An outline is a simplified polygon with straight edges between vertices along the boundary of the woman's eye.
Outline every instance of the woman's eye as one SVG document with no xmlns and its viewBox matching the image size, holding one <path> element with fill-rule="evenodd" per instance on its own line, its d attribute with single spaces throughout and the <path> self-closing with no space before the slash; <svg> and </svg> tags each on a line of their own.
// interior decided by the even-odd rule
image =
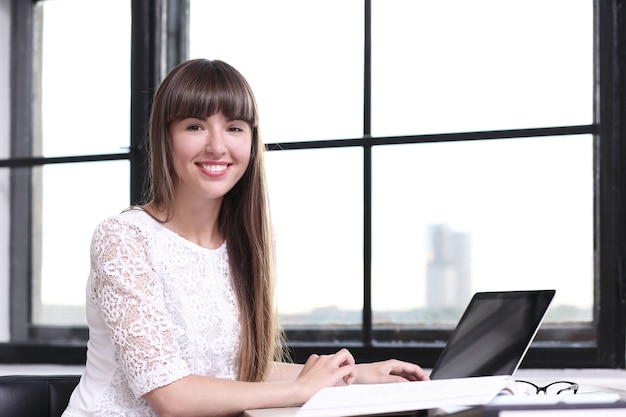
<svg viewBox="0 0 626 417">
<path fill-rule="evenodd" d="M 189 125 L 187 128 L 187 130 L 193 131 L 197 131 L 201 130 L 201 127 L 198 125 Z"/>
<path fill-rule="evenodd" d="M 243 132 L 244 130 L 244 129 L 238 126 L 231 126 L 230 128 L 229 126 L 229 131 L 234 132 Z"/>
</svg>

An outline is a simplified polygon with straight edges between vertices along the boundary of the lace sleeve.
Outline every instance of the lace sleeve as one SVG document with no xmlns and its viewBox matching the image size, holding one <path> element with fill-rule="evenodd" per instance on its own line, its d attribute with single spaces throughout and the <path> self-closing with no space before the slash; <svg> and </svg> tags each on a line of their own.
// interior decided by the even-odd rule
<svg viewBox="0 0 626 417">
<path fill-rule="evenodd" d="M 190 370 L 179 354 L 179 348 L 172 334 L 163 294 L 163 287 L 150 265 L 147 239 L 136 226 L 123 223 L 116 219 L 109 219 L 101 224 L 95 231 L 92 243 L 91 258 L 93 280 L 91 292 L 101 311 L 101 315 L 107 326 L 116 352 L 116 360 L 126 376 L 129 387 L 137 398 L 156 388 L 170 383 L 190 374 Z"/>
</svg>

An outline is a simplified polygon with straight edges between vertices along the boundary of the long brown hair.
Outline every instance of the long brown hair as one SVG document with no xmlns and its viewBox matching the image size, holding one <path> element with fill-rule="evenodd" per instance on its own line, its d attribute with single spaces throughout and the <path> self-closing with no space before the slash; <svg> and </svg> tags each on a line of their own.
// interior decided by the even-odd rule
<svg viewBox="0 0 626 417">
<path fill-rule="evenodd" d="M 252 128 L 252 141 L 250 162 L 242 178 L 224 197 L 218 220 L 220 231 L 226 239 L 231 277 L 238 302 L 241 328 L 240 348 L 238 354 L 238 379 L 248 381 L 262 381 L 266 376 L 272 361 L 282 357 L 281 341 L 274 301 L 274 244 L 270 221 L 263 155 L 264 147 L 260 139 L 257 104 L 251 88 L 243 76 L 225 61 L 197 59 L 178 64 L 165 78 L 155 93 L 149 126 L 150 183 L 148 199 L 165 212 L 167 222 L 173 215 L 174 184 L 177 180 L 172 161 L 171 140 L 168 130 L 170 122 L 188 117 L 204 118 L 220 112 L 229 118 L 248 122 Z"/>
</svg>

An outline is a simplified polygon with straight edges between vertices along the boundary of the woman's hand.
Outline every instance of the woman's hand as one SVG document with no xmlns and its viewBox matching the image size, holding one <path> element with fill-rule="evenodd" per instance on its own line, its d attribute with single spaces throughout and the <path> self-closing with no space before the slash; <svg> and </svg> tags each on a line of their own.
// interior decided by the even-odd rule
<svg viewBox="0 0 626 417">
<path fill-rule="evenodd" d="M 356 365 L 357 371 L 357 376 L 354 382 L 360 384 L 416 381 L 429 380 L 429 377 L 423 369 L 417 365 L 407 362 L 392 359 L 384 361 L 371 363 L 365 363 Z"/>
<path fill-rule="evenodd" d="M 301 371 L 297 377 L 295 382 L 301 386 L 301 391 L 304 395 L 304 402 L 312 396 L 318 391 L 323 388 L 337 385 L 341 383 L 350 384 L 354 382 L 356 378 L 356 367 L 354 358 L 347 349 L 342 349 L 336 353 L 329 355 L 318 355 L 314 354 L 310 356 Z"/>
</svg>

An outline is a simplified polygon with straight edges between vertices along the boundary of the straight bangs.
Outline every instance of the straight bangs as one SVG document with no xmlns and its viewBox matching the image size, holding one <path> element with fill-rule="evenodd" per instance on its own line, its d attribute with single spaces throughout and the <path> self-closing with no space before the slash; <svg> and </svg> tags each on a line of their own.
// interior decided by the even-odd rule
<svg viewBox="0 0 626 417">
<path fill-rule="evenodd" d="M 242 76 L 231 66 L 220 61 L 210 61 L 204 60 L 197 63 L 201 65 L 190 66 L 180 71 L 173 83 L 180 84 L 175 88 L 170 89 L 170 97 L 166 98 L 168 103 L 164 108 L 170 112 L 166 116 L 168 126 L 173 121 L 190 117 L 203 119 L 220 112 L 227 118 L 231 120 L 242 120 L 248 122 L 252 128 L 257 128 L 258 118 L 255 100 L 250 87 Z"/>
</svg>

